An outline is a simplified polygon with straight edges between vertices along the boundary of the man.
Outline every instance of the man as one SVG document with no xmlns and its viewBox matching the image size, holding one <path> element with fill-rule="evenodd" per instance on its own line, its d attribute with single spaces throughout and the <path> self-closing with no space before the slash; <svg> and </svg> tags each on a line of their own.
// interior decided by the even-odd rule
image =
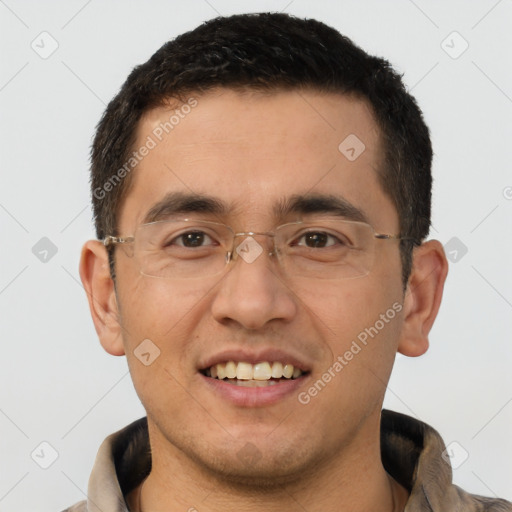
<svg viewBox="0 0 512 512">
<path fill-rule="evenodd" d="M 369 56 L 336 31 L 314 20 L 302 20 L 282 14 L 259 14 L 217 18 L 163 46 L 148 62 L 134 70 L 105 112 L 94 141 L 92 153 L 92 187 L 97 237 L 83 247 L 80 271 L 100 341 L 109 354 L 126 355 L 134 385 L 148 416 L 107 438 L 101 447 L 89 482 L 88 499 L 68 511 L 279 511 L 283 510 L 418 511 L 512 511 L 512 505 L 502 500 L 471 496 L 452 484 L 444 444 L 434 429 L 414 419 L 381 408 L 396 353 L 417 357 L 428 349 L 428 336 L 440 304 L 448 264 L 439 241 L 424 241 L 429 231 L 432 151 L 427 127 L 415 102 L 386 61 Z"/>
</svg>

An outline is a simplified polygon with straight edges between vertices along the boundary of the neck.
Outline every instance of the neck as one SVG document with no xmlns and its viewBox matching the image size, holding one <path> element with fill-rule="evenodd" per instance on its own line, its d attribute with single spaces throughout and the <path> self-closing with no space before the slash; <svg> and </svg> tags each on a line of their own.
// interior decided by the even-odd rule
<svg viewBox="0 0 512 512">
<path fill-rule="evenodd" d="M 360 430 L 356 439 L 310 471 L 282 485 L 271 487 L 244 485 L 219 479 L 218 475 L 210 473 L 175 447 L 166 442 L 151 428 L 150 435 L 152 450 L 152 471 L 146 480 L 129 496 L 128 503 L 134 512 L 154 512 L 179 510 L 209 512 L 228 509 L 250 512 L 265 510 L 269 512 L 280 512 L 284 509 L 314 511 L 347 510 L 354 512 L 365 512 L 370 509 L 385 512 L 402 511 L 408 496 L 407 491 L 387 474 L 381 463 L 379 439 L 380 428 L 378 420 Z"/>
</svg>

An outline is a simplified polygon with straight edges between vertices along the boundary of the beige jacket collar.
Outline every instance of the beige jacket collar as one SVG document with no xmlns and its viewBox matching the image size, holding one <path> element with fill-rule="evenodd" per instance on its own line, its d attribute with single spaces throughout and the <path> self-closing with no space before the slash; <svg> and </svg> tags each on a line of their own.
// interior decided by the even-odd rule
<svg viewBox="0 0 512 512">
<path fill-rule="evenodd" d="M 440 436 L 432 427 L 408 416 L 383 409 L 381 424 L 381 454 L 384 467 L 396 480 L 411 493 L 404 512 L 512 512 L 512 503 L 503 500 L 471 495 L 452 484 L 452 470 L 446 459 L 445 446 Z M 129 512 L 124 497 L 141 482 L 149 474 L 151 467 L 151 457 L 146 418 L 141 418 L 119 431 L 107 437 L 100 447 L 89 481 L 87 501 L 82 501 L 63 512 Z"/>
</svg>

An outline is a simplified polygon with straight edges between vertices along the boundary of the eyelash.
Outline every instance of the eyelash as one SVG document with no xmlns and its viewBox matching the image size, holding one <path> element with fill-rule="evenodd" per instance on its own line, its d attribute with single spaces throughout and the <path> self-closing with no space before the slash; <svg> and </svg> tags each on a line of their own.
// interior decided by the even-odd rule
<svg viewBox="0 0 512 512">
<path fill-rule="evenodd" d="M 328 241 L 335 241 L 325 246 L 327 247 L 331 247 L 338 244 L 341 245 L 347 245 L 347 242 L 342 240 L 337 236 L 331 233 L 324 231 L 311 229 L 295 236 L 291 244 L 293 246 L 306 246 L 306 242 L 299 242 L 305 238 L 305 237 L 313 235 L 319 235 L 326 236 Z M 203 235 L 212 242 L 206 245 L 196 246 L 199 247 L 218 245 L 213 236 L 204 231 L 192 230 L 180 234 L 174 237 L 170 241 L 163 243 L 164 247 L 168 247 L 174 245 L 181 247 L 186 247 L 184 240 L 187 235 Z"/>
</svg>

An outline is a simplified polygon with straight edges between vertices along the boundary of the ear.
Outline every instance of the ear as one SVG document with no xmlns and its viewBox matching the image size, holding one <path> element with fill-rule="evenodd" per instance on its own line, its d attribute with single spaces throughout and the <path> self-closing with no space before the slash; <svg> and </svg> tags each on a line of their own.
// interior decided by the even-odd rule
<svg viewBox="0 0 512 512">
<path fill-rule="evenodd" d="M 107 250 L 100 241 L 90 240 L 83 246 L 79 270 L 82 283 L 86 292 L 92 317 L 98 336 L 103 347 L 108 353 L 118 356 L 125 353 L 122 339 L 117 300 L 113 281 L 110 275 Z"/>
<path fill-rule="evenodd" d="M 413 256 L 412 269 L 404 299 L 404 322 L 399 341 L 398 350 L 401 354 L 412 357 L 420 356 L 426 352 L 429 346 L 428 335 L 438 312 L 442 297 L 443 289 L 448 270 L 448 264 L 443 247 L 437 240 L 431 240 L 414 249 Z"/>
</svg>

